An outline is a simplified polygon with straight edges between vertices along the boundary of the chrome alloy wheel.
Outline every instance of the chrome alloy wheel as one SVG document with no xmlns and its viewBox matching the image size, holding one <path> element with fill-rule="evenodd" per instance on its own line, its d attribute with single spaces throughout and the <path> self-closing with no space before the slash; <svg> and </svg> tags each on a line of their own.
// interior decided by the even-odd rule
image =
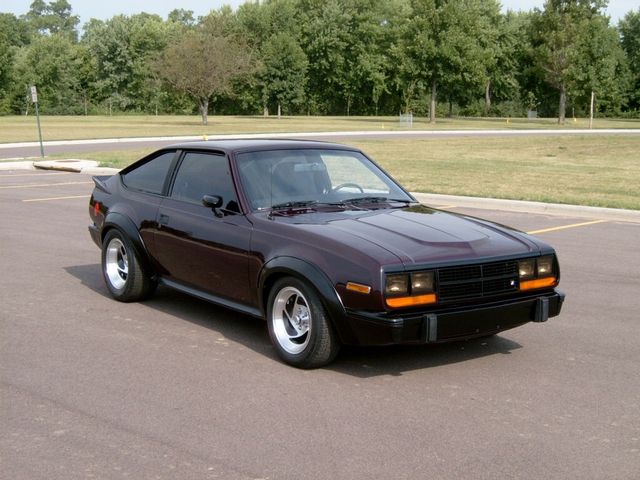
<svg viewBox="0 0 640 480">
<path fill-rule="evenodd" d="M 106 250 L 105 261 L 105 269 L 106 275 L 113 288 L 120 290 L 124 288 L 128 279 L 129 269 L 129 263 L 126 249 L 122 241 L 118 238 L 113 238 L 109 243 Z"/>
<path fill-rule="evenodd" d="M 306 298 L 298 289 L 288 286 L 279 291 L 273 302 L 272 317 L 271 319 L 274 333 L 278 343 L 285 351 L 291 354 L 297 354 L 303 351 L 310 341 L 311 327 L 312 319 L 310 310 Z"/>
</svg>

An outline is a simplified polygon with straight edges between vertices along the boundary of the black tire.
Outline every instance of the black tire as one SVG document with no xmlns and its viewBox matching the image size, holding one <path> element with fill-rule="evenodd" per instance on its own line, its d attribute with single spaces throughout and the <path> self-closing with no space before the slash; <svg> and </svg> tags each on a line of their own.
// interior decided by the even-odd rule
<svg viewBox="0 0 640 480">
<path fill-rule="evenodd" d="M 139 257 L 130 240 L 117 229 L 111 229 L 104 237 L 102 251 L 102 273 L 107 288 L 114 299 L 123 302 L 131 302 L 143 300 L 150 297 L 155 291 L 157 284 L 141 268 Z"/>
<path fill-rule="evenodd" d="M 308 369 L 321 367 L 330 363 L 338 353 L 340 345 L 325 308 L 315 290 L 306 283 L 294 277 L 286 277 L 276 281 L 269 294 L 267 309 L 267 320 L 270 338 L 280 358 L 285 362 L 295 367 Z"/>
</svg>

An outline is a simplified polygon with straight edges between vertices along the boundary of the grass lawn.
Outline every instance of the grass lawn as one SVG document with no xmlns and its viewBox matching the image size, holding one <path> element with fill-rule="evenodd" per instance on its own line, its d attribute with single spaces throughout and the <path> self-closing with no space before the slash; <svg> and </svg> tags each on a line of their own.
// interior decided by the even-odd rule
<svg viewBox="0 0 640 480">
<path fill-rule="evenodd" d="M 411 191 L 459 195 L 514 199 L 632 209 L 640 210 L 640 135 L 558 136 L 549 135 L 529 137 L 461 137 L 414 139 L 353 140 L 348 143 L 360 147 Z M 155 149 L 151 148 L 121 151 L 81 154 L 82 158 L 98 160 L 105 166 L 123 167 Z"/>
<path fill-rule="evenodd" d="M 370 130 L 399 130 L 412 129 L 416 130 L 477 129 L 559 129 L 555 119 L 543 119 L 467 118 L 441 118 L 433 126 L 424 118 L 414 118 L 413 128 L 399 123 L 398 117 L 319 117 L 303 116 L 289 117 L 235 116 L 209 116 L 209 126 L 201 125 L 200 116 L 160 116 L 123 115 L 119 116 L 41 116 L 41 123 L 44 140 L 63 140 L 97 138 L 117 138 L 155 136 L 206 135 L 244 133 Z M 0 143 L 38 141 L 35 116 L 0 116 Z M 595 119 L 594 128 L 640 128 L 640 120 Z M 588 119 L 568 120 L 562 129 L 588 128 Z"/>
<path fill-rule="evenodd" d="M 372 156 L 410 191 L 585 205 L 640 210 L 640 135 L 628 136 L 566 136 L 470 138 L 472 137 L 382 141 L 378 140 L 352 142 Z"/>
</svg>

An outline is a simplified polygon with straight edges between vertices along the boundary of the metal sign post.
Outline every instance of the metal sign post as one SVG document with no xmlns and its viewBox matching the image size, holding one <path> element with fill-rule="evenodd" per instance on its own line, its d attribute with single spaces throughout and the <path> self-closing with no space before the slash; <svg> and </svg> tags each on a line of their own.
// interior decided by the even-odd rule
<svg viewBox="0 0 640 480">
<path fill-rule="evenodd" d="M 34 103 L 35 107 L 37 122 L 38 131 L 40 147 L 41 157 L 44 158 L 44 151 L 42 137 L 40 121 L 39 114 L 38 102 L 38 98 L 36 86 L 32 86 L 30 87 L 32 102 Z"/>
</svg>

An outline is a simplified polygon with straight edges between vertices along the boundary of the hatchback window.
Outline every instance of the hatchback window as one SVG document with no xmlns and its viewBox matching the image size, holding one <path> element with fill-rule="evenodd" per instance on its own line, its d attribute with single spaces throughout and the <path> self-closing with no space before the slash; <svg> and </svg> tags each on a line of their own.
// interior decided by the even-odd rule
<svg viewBox="0 0 640 480">
<path fill-rule="evenodd" d="M 202 205 L 203 195 L 222 196 L 223 204 L 223 209 L 233 212 L 239 212 L 237 200 L 226 157 L 221 155 L 192 152 L 187 152 L 184 157 L 178 169 L 171 194 L 172 198 Z"/>
<path fill-rule="evenodd" d="M 165 180 L 175 153 L 174 151 L 164 153 L 132 170 L 122 175 L 123 182 L 127 187 L 149 193 L 160 194 L 163 192 Z"/>
</svg>

